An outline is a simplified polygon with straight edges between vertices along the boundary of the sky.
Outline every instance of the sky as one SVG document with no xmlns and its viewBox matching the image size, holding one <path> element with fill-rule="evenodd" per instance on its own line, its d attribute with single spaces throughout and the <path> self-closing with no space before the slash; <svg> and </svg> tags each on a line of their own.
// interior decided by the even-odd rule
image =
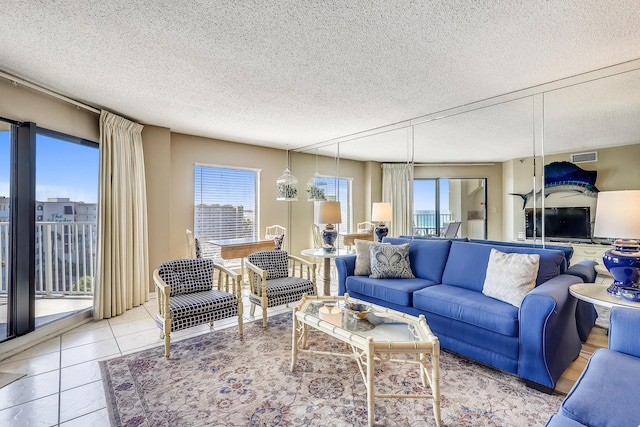
<svg viewBox="0 0 640 427">
<path fill-rule="evenodd" d="M 435 201 L 435 188 L 436 179 L 416 179 L 414 182 L 414 211 L 418 211 L 427 210 L 434 211 L 436 210 Z M 449 212 L 449 179 L 440 179 L 440 202 L 441 212 Z"/>
<path fill-rule="evenodd" d="M 72 201 L 82 201 L 88 203 L 97 203 L 98 185 L 99 149 L 85 146 L 37 134 L 36 143 L 36 201 L 45 201 L 49 198 L 68 198 Z M 10 131 L 0 131 L 0 196 L 9 197 L 10 139 Z"/>
</svg>

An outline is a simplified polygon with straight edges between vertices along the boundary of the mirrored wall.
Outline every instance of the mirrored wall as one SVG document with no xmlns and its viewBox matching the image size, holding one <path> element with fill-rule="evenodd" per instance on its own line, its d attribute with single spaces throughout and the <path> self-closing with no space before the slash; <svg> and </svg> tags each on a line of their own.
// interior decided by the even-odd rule
<svg viewBox="0 0 640 427">
<path fill-rule="evenodd" d="M 483 237 L 492 240 L 524 240 L 541 243 L 559 240 L 563 242 L 591 242 L 598 190 L 640 189 L 640 60 L 627 63 L 465 106 L 295 150 L 291 156 L 291 169 L 303 185 L 317 172 L 321 175 L 351 178 L 350 226 L 370 219 L 371 203 L 382 201 L 382 163 L 411 164 L 414 179 L 442 179 L 480 181 L 484 198 L 473 199 L 467 211 L 456 213 L 463 224 L 458 237 L 478 237 L 478 226 L 467 222 L 483 219 Z M 291 226 L 302 246 L 312 246 L 313 202 L 291 204 L 290 216 Z M 557 222 L 567 220 L 574 223 L 557 226 Z M 414 228 L 402 234 L 420 234 Z M 413 212 L 414 202 L 405 206 Z"/>
</svg>

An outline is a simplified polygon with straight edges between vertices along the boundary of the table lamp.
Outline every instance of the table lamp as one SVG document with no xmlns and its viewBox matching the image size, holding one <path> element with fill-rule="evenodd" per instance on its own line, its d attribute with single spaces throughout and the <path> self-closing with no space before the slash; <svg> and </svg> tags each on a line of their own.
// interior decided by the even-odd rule
<svg viewBox="0 0 640 427">
<path fill-rule="evenodd" d="M 378 223 L 375 232 L 379 242 L 382 242 L 382 240 L 388 233 L 388 229 L 385 224 L 385 221 L 392 221 L 392 216 L 391 203 L 373 203 L 372 208 L 371 220 Z"/>
<path fill-rule="evenodd" d="M 333 224 L 341 223 L 341 213 L 340 202 L 330 201 L 325 201 L 319 203 L 319 223 L 326 224 L 326 228 L 322 231 L 323 245 L 324 252 L 331 252 L 335 251 L 335 243 L 338 234 Z"/>
<path fill-rule="evenodd" d="M 594 237 L 600 237 L 616 239 L 612 248 L 604 254 L 603 261 L 604 265 L 614 278 L 614 282 L 607 290 L 611 295 L 619 295 L 619 288 L 626 287 L 639 288 L 640 254 L 640 247 L 637 239 L 640 239 L 640 190 L 627 190 L 625 191 L 613 191 L 599 192 L 598 196 L 594 232 Z"/>
</svg>

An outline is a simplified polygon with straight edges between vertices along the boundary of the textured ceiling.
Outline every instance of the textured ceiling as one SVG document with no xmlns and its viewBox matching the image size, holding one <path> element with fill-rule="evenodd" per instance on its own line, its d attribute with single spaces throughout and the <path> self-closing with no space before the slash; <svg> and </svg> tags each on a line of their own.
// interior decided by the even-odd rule
<svg viewBox="0 0 640 427">
<path fill-rule="evenodd" d="M 291 149 L 385 126 L 637 59 L 640 51 L 640 3 L 628 0 L 351 1 L 284 0 L 271 1 L 216 0 L 124 1 L 124 0 L 2 0 L 2 27 L 0 31 L 0 69 L 92 105 L 118 113 L 145 124 L 169 127 L 172 131 L 221 139 Z M 531 101 L 522 100 L 414 127 L 416 161 L 495 161 L 524 155 L 521 146 L 531 145 Z M 407 159 L 406 128 L 352 143 L 373 160 Z M 588 103 L 602 96 L 575 90 L 578 101 L 558 95 L 557 105 L 564 107 L 554 112 L 577 125 L 592 124 L 597 111 L 574 117 Z M 568 141 L 576 141 L 549 116 L 549 131 Z M 636 112 L 624 115 L 626 125 L 615 125 L 626 141 L 638 137 L 625 127 Z M 626 94 L 640 91 L 638 86 L 621 90 Z M 616 107 L 624 110 L 634 110 L 627 104 Z"/>
</svg>

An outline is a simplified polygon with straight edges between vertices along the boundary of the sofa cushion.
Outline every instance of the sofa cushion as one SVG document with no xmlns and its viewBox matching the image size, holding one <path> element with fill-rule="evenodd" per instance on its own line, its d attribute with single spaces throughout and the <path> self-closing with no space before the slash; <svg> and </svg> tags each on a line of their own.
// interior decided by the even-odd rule
<svg viewBox="0 0 640 427">
<path fill-rule="evenodd" d="M 399 244 L 410 242 L 409 257 L 411 267 L 415 277 L 425 279 L 437 283 L 441 283 L 443 273 L 451 245 L 451 240 L 405 239 L 407 238 L 394 238 L 384 237 L 384 243 Z"/>
<path fill-rule="evenodd" d="M 538 270 L 540 256 L 537 254 L 506 254 L 492 247 L 487 268 L 486 275 L 482 291 L 484 295 L 506 302 L 519 308 L 522 301 L 529 291 L 534 288 Z"/>
<path fill-rule="evenodd" d="M 371 274 L 370 245 L 374 243 L 373 241 L 354 239 L 355 246 L 356 250 L 356 259 L 355 264 L 354 275 L 364 275 L 368 276 Z"/>
<path fill-rule="evenodd" d="M 410 266 L 409 253 L 410 243 L 395 245 L 383 243 L 374 243 L 369 246 L 370 251 L 371 273 L 369 277 L 379 279 L 410 279 L 415 278 Z"/>
<path fill-rule="evenodd" d="M 364 276 L 351 276 L 346 279 L 346 292 L 349 293 L 353 292 L 385 301 L 402 306 L 412 306 L 413 302 L 413 292 L 426 287 L 435 285 L 436 283 L 432 281 L 417 278 L 413 279 L 374 279 Z"/>
<path fill-rule="evenodd" d="M 640 393 L 640 359 L 604 348 L 595 351 L 582 374 L 563 402 L 559 413 L 564 416 L 575 420 L 585 425 L 594 426 L 635 426 L 640 424 L 640 406 L 637 402 L 637 397 Z"/>
<path fill-rule="evenodd" d="M 413 296 L 413 306 L 418 309 L 433 313 L 440 316 L 460 321 L 504 335 L 516 337 L 519 335 L 518 309 L 512 305 L 486 296 L 476 291 L 448 285 L 436 285 L 416 291 Z"/>
<path fill-rule="evenodd" d="M 538 274 L 536 281 L 537 286 L 560 274 L 560 268 L 565 259 L 562 251 L 545 249 L 508 246 L 492 246 L 483 244 L 453 241 L 451 247 L 442 278 L 442 283 L 462 287 L 482 293 L 489 258 L 492 247 L 505 253 L 517 253 L 540 254 Z"/>
<path fill-rule="evenodd" d="M 550 244 L 533 243 L 521 242 L 522 241 L 515 242 L 511 241 L 507 242 L 490 240 L 473 239 L 469 239 L 468 242 L 486 244 L 493 246 L 509 246 L 533 248 L 543 249 L 560 250 L 565 254 L 565 261 L 561 267 L 560 274 L 564 273 L 570 264 L 570 261 L 573 255 L 574 251 L 573 247 L 568 245 Z"/>
</svg>

